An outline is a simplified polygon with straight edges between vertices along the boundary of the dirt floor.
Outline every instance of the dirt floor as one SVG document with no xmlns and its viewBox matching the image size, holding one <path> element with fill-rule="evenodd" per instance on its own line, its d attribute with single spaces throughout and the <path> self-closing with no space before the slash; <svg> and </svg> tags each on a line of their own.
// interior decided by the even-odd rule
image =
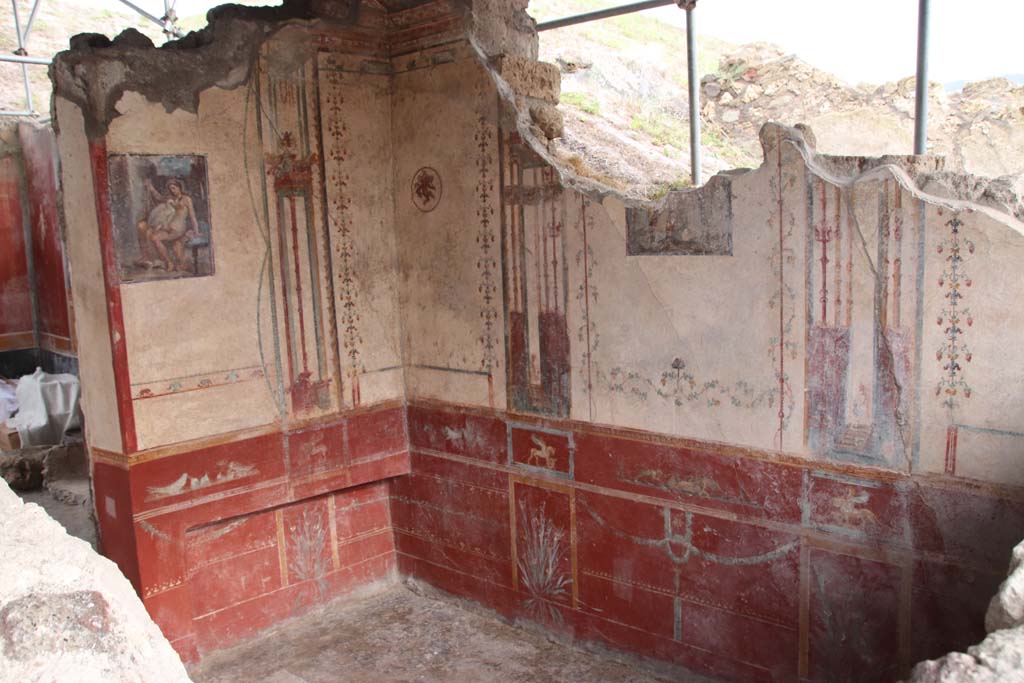
<svg viewBox="0 0 1024 683">
<path fill-rule="evenodd" d="M 714 683 L 710 680 L 673 667 L 604 652 L 588 652 L 552 642 L 537 633 L 511 626 L 480 609 L 466 610 L 449 599 L 419 593 L 401 584 L 384 587 L 380 592 L 357 599 L 343 599 L 300 618 L 274 628 L 253 642 L 208 656 L 199 667 L 189 672 L 197 683 L 465 683 L 545 683 L 562 682 L 623 683 Z"/>
<path fill-rule="evenodd" d="M 88 499 L 88 481 L 84 480 L 76 485 L 83 490 L 81 495 L 86 497 L 84 502 L 67 503 L 56 499 L 52 493 L 45 489 L 28 492 L 15 492 L 27 503 L 35 503 L 39 505 L 53 518 L 62 525 L 69 534 L 86 541 L 95 549 L 97 545 L 97 533 L 95 523 L 90 517 L 91 503 Z"/>
</svg>

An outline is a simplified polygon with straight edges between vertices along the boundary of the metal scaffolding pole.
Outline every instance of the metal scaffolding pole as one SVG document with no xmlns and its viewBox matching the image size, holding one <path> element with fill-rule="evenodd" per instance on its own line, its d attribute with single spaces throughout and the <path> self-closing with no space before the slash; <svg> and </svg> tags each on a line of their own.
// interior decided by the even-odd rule
<svg viewBox="0 0 1024 683">
<path fill-rule="evenodd" d="M 686 12 L 687 69 L 688 77 L 689 120 L 691 161 L 691 182 L 694 187 L 701 185 L 701 134 L 699 96 L 699 85 L 694 16 L 697 0 L 687 0 L 679 4 Z"/>
<path fill-rule="evenodd" d="M 538 31 L 550 30 L 660 7 L 675 4 L 686 11 L 687 66 L 689 95 L 689 116 L 691 159 L 691 180 L 695 187 L 701 183 L 701 156 L 699 102 L 699 83 L 696 50 L 695 25 L 693 14 L 697 0 L 646 0 L 644 1 L 608 8 L 539 23 L 536 27 Z"/>
<path fill-rule="evenodd" d="M 171 35 L 175 37 L 181 37 L 185 34 L 173 24 L 173 20 L 170 18 L 173 12 L 166 1 L 164 2 L 165 14 L 165 18 L 159 18 L 143 9 L 129 0 L 120 0 L 120 2 L 161 27 L 165 34 Z"/>
<path fill-rule="evenodd" d="M 914 155 L 926 154 L 927 134 L 928 98 L 928 49 L 930 0 L 919 0 L 917 57 L 916 76 L 915 127 L 914 132 Z"/>
<path fill-rule="evenodd" d="M 22 56 L 26 56 L 25 44 L 21 26 L 17 4 L 17 0 L 12 0 L 12 5 L 18 48 L 15 55 Z M 22 76 L 27 110 L 34 116 L 34 109 L 31 92 L 27 63 L 23 62 L 21 64 Z"/>
<path fill-rule="evenodd" d="M 603 9 L 539 23 L 537 27 L 537 31 L 544 31 L 612 17 L 664 6 L 676 4 L 676 0 L 643 0 L 645 1 Z"/>
<path fill-rule="evenodd" d="M 25 56 L 15 54 L 9 55 L 0 54 L 0 62 L 8 62 L 21 64 L 44 65 L 49 65 L 52 60 L 44 58 Z"/>
<path fill-rule="evenodd" d="M 42 0 L 35 0 L 26 25 L 22 33 L 23 42 L 27 45 L 29 35 L 33 26 L 37 12 L 41 4 Z"/>
</svg>

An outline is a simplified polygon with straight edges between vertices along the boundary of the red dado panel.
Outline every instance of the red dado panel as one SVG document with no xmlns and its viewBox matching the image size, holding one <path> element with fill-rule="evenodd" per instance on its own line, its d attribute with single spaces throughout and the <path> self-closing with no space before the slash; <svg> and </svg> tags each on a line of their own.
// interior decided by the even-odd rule
<svg viewBox="0 0 1024 683">
<path fill-rule="evenodd" d="M 385 405 L 283 433 L 240 435 L 234 440 L 182 445 L 133 457 L 128 467 L 98 461 L 95 482 L 104 546 L 138 585 L 148 608 L 183 657 L 195 659 L 358 586 L 400 572 L 486 606 L 509 618 L 535 622 L 552 631 L 676 663 L 709 675 L 740 681 L 831 681 L 841 671 L 860 680 L 894 680 L 906 674 L 911 663 L 978 640 L 988 599 L 1005 570 L 1006 557 L 1024 523 L 1024 504 L 1009 490 L 1000 492 L 941 477 L 906 477 L 887 471 L 829 464 L 650 434 L 431 403 L 409 407 Z"/>
<path fill-rule="evenodd" d="M 227 647 L 278 622 L 369 582 L 384 579 L 395 572 L 396 562 L 389 479 L 409 473 L 404 407 L 386 404 L 287 432 L 241 433 L 124 456 L 94 451 L 96 492 L 103 549 L 134 582 L 152 616 L 181 655 L 193 660 L 212 650 Z"/>
<path fill-rule="evenodd" d="M 410 406 L 409 411 L 409 433 L 410 445 L 414 448 L 435 450 L 496 463 L 505 463 L 507 458 L 507 434 L 505 422 L 497 417 Z"/>
<path fill-rule="evenodd" d="M 511 463 L 553 473 L 568 475 L 573 474 L 574 446 L 571 433 L 554 430 L 513 424 L 509 426 Z"/>
<path fill-rule="evenodd" d="M 888 682 L 899 680 L 910 663 L 901 650 L 901 619 L 909 617 L 900 611 L 900 595 L 904 569 L 889 563 L 812 548 L 809 560 L 809 673 L 812 680 L 832 680 L 840 672 L 846 672 L 853 680 Z"/>
<path fill-rule="evenodd" d="M 757 517 L 793 523 L 802 519 L 799 502 L 805 472 L 799 467 L 744 456 L 746 449 L 736 448 L 730 454 L 689 447 L 618 437 L 603 433 L 583 433 L 576 436 L 575 477 L 579 482 L 712 508 L 748 517 Z M 717 444 L 712 448 L 721 452 L 722 446 Z"/>
<path fill-rule="evenodd" d="M 961 566 L 918 559 L 913 566 L 913 592 L 911 598 L 911 661 L 938 658 L 951 650 L 965 651 L 967 647 L 979 642 L 985 637 L 984 620 L 988 603 L 1005 577 L 1005 573 L 987 572 Z"/>
<path fill-rule="evenodd" d="M 19 348 L 32 348 L 35 344 L 34 339 L 31 292 L 24 228 L 19 169 L 15 159 L 9 156 L 0 158 L 0 351 Z"/>
<path fill-rule="evenodd" d="M 132 519 L 133 511 L 129 485 L 130 479 L 128 470 L 118 466 L 98 461 L 93 464 L 92 476 L 93 494 L 96 509 L 100 552 L 115 562 L 136 589 L 140 590 L 140 581 L 136 545 Z"/>
<path fill-rule="evenodd" d="M 906 675 L 912 662 L 977 641 L 984 611 L 1024 522 L 1024 505 L 1010 492 L 987 490 L 948 478 L 910 477 L 887 471 L 804 460 L 750 449 L 545 418 L 541 420 L 432 402 L 410 406 L 411 474 L 394 481 L 391 498 L 399 571 L 483 604 L 508 617 L 536 622 L 551 630 L 676 663 L 706 674 L 739 681 L 831 681 L 844 674 L 856 680 L 894 680 Z M 467 442 L 464 429 L 470 423 L 477 436 Z M 507 454 L 496 440 L 507 433 Z"/>
</svg>

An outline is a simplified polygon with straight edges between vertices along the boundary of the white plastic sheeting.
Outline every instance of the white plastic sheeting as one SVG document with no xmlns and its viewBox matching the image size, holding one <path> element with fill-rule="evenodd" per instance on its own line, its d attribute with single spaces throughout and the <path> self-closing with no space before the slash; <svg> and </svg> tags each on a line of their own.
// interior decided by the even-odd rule
<svg viewBox="0 0 1024 683">
<path fill-rule="evenodd" d="M 17 429 L 22 446 L 61 444 L 65 432 L 79 425 L 79 411 L 80 387 L 78 378 L 71 374 L 47 374 L 38 367 L 33 374 L 22 377 L 17 384 L 16 395 L 18 413 L 6 421 L 8 425 Z"/>
<path fill-rule="evenodd" d="M 9 417 L 17 411 L 18 407 L 15 390 L 16 388 L 16 382 L 0 381 L 0 423 L 6 423 Z"/>
</svg>

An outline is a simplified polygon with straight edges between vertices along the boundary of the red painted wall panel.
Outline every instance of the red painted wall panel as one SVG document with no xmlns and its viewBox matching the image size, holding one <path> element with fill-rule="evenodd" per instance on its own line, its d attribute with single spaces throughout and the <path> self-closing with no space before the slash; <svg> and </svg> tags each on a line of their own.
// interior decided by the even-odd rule
<svg viewBox="0 0 1024 683">
<path fill-rule="evenodd" d="M 71 336 L 64 251 L 57 208 L 56 164 L 56 143 L 52 128 L 19 124 L 19 134 L 24 160 L 32 241 L 32 255 L 36 281 L 39 330 L 44 347 L 55 346 L 49 350 L 66 352 L 71 350 L 70 340 Z"/>
<path fill-rule="evenodd" d="M 34 346 L 31 289 L 25 240 L 19 164 L 13 156 L 0 158 L 0 350 L 19 348 L 30 348 Z"/>
<path fill-rule="evenodd" d="M 136 578 L 148 608 L 180 653 L 191 659 L 232 644 L 366 582 L 406 573 L 455 595 L 478 601 L 508 618 L 531 621 L 564 636 L 626 649 L 727 679 L 750 681 L 833 681 L 838 672 L 889 680 L 905 675 L 914 660 L 966 645 L 979 637 L 986 603 L 1005 569 L 1005 559 L 1024 520 L 1024 505 L 1015 496 L 947 480 L 916 479 L 888 472 L 782 459 L 747 449 L 551 420 L 540 423 L 489 411 L 433 404 L 409 409 L 382 406 L 289 433 L 274 433 L 141 459 L 127 470 L 97 464 L 97 501 L 113 500 L 117 513 L 100 519 L 105 548 Z M 550 460 L 529 457 L 533 434 L 557 451 Z M 404 442 L 406 418 L 413 451 L 393 452 Z M 123 509 L 130 509 L 135 528 L 125 529 Z"/>
<path fill-rule="evenodd" d="M 99 534 L 99 550 L 107 557 L 113 560 L 138 591 L 141 585 L 135 536 L 132 520 L 132 504 L 129 486 L 129 472 L 119 467 L 101 462 L 96 462 L 93 467 L 93 491 L 97 515 L 97 522 Z"/>
<path fill-rule="evenodd" d="M 230 645 L 359 586 L 391 576 L 397 564 L 388 479 L 409 473 L 403 407 L 391 404 L 344 415 L 291 432 L 275 432 L 208 440 L 147 452 L 128 459 L 127 468 L 106 461 L 120 456 L 99 453 L 95 479 L 103 550 L 131 576 L 151 614 L 181 656 L 191 659 Z M 112 501 L 111 514 L 104 514 L 107 497 Z"/>
<path fill-rule="evenodd" d="M 543 421 L 426 401 L 409 409 L 412 474 L 393 482 L 391 501 L 399 570 L 456 595 L 475 600 L 510 618 L 527 620 L 580 641 L 596 641 L 731 680 L 768 681 L 894 680 L 907 674 L 912 662 L 971 644 L 981 636 L 984 611 L 1024 522 L 1023 496 L 962 483 L 783 457 L 739 447 L 548 419 Z M 511 451 L 497 443 L 501 433 L 508 435 Z M 529 452 L 551 447 L 550 459 Z"/>
</svg>

